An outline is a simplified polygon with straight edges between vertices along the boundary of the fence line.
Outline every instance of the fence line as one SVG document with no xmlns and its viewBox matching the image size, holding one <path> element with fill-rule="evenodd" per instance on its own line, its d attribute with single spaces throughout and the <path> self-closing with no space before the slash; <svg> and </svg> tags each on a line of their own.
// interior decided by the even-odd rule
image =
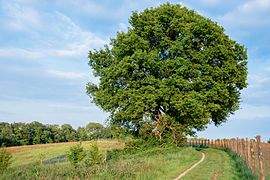
<svg viewBox="0 0 270 180">
<path fill-rule="evenodd" d="M 224 149 L 226 148 L 238 154 L 246 163 L 253 173 L 259 177 L 260 177 L 260 180 L 265 180 L 267 176 L 269 179 L 270 177 L 270 144 L 268 143 L 261 142 L 261 136 L 256 136 L 256 138 L 254 139 L 247 139 L 249 138 L 241 139 L 238 138 L 217 140 L 210 139 L 212 140 L 206 139 L 188 139 L 187 144 L 193 146 L 202 146 L 214 148 L 219 148 Z"/>
</svg>

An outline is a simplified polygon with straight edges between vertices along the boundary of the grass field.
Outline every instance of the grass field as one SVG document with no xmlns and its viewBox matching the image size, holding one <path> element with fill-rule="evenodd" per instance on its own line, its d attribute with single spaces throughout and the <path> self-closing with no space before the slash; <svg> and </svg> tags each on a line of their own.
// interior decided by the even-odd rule
<svg viewBox="0 0 270 180">
<path fill-rule="evenodd" d="M 67 154 L 67 151 L 68 153 L 70 147 L 76 144 L 79 144 L 79 142 L 69 142 L 67 143 L 43 144 L 42 145 L 22 146 L 21 146 L 6 148 L 12 155 L 13 156 L 12 161 L 11 167 L 13 167 L 30 164 L 37 163 L 41 160 L 46 160 L 63 155 Z M 97 143 L 99 147 L 102 151 L 114 149 L 120 149 L 124 147 L 124 143 L 120 141 L 116 140 L 100 140 L 102 141 L 97 141 Z M 90 148 L 91 143 L 94 143 L 90 141 L 84 141 L 86 142 L 82 142 L 82 146 L 86 149 Z"/>
<path fill-rule="evenodd" d="M 141 149 L 114 150 L 114 151 L 108 153 L 108 160 L 104 164 L 87 167 L 82 163 L 78 168 L 74 168 L 69 162 L 65 161 L 60 163 L 44 164 L 37 163 L 41 155 L 39 154 L 43 154 L 42 160 L 44 161 L 58 157 L 67 153 L 70 147 L 74 145 L 74 143 L 61 143 L 57 144 L 39 145 L 7 148 L 13 155 L 13 163 L 11 167 L 0 179 L 23 179 L 27 180 L 32 179 L 72 179 L 76 178 L 81 179 L 163 179 L 173 179 L 201 159 L 201 152 L 204 152 L 206 156 L 204 161 L 186 175 L 183 179 L 197 179 L 201 180 L 212 179 L 229 179 L 241 179 L 241 175 L 237 170 L 235 160 L 226 152 L 221 150 L 209 148 L 201 149 L 197 150 L 191 147 L 177 147 L 173 146 L 163 147 L 153 147 Z M 124 149 L 124 143 L 116 140 L 112 140 L 110 141 L 98 141 L 97 144 L 103 152 L 114 149 Z M 85 149 L 88 149 L 93 142 L 83 142 L 82 144 Z"/>
</svg>

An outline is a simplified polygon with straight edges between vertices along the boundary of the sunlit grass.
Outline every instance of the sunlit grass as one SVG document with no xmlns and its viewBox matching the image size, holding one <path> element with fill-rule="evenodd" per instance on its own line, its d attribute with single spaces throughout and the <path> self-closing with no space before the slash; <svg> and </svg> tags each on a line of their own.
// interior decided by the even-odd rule
<svg viewBox="0 0 270 180">
<path fill-rule="evenodd" d="M 13 157 L 11 167 L 14 167 L 28 164 L 35 163 L 41 160 L 40 157 L 43 160 L 51 159 L 52 158 L 67 154 L 69 150 L 69 148 L 75 144 L 79 144 L 79 142 L 75 142 L 77 143 L 58 143 L 52 144 L 36 145 L 28 146 L 16 147 L 8 148 L 8 151 L 11 152 Z M 101 151 L 115 149 L 124 147 L 124 143 L 120 141 L 116 140 L 100 140 L 96 142 L 101 150 Z M 84 141 L 86 142 L 82 142 L 82 146 L 86 149 L 90 148 L 91 143 L 95 142 L 93 141 Z"/>
</svg>

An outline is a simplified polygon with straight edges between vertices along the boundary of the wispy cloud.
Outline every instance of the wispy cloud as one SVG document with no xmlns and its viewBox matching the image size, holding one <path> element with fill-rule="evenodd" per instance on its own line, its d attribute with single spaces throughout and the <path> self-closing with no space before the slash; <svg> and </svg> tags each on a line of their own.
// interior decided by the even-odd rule
<svg viewBox="0 0 270 180">
<path fill-rule="evenodd" d="M 228 12 L 224 15 L 219 17 L 218 20 L 228 27 L 233 26 L 237 27 L 241 27 L 241 29 L 245 28 L 254 29 L 258 29 L 262 27 L 270 26 L 270 22 L 269 18 L 264 18 L 269 16 L 270 14 L 270 1 L 268 0 L 248 0 L 238 6 L 233 10 Z"/>
<path fill-rule="evenodd" d="M 209 5 L 216 5 L 222 1 L 220 0 L 202 0 L 203 2 Z"/>
<path fill-rule="evenodd" d="M 47 71 L 48 75 L 53 77 L 67 79 L 72 80 L 76 80 L 85 79 L 89 77 L 90 76 L 86 73 L 74 72 L 63 71 L 55 70 L 49 70 Z"/>
<path fill-rule="evenodd" d="M 31 35 L 31 39 L 24 39 L 24 36 L 19 37 L 18 42 L 23 41 L 34 46 L 24 50 L 24 47 L 6 47 L 0 49 L 0 57 L 8 57 L 24 59 L 36 59 L 44 57 L 79 57 L 86 57 L 89 49 L 99 48 L 103 46 L 108 41 L 101 38 L 89 31 L 84 30 L 76 24 L 67 16 L 57 11 L 50 14 L 38 12 L 30 8 L 21 8 L 14 5 L 5 5 L 8 7 L 5 12 L 8 16 L 12 16 L 2 25 L 7 27 L 13 29 L 11 30 L 22 31 Z M 46 38 L 43 34 L 47 34 Z M 26 14 L 23 13 L 27 10 Z M 21 17 L 21 13 L 24 14 Z M 14 43 L 13 46 L 17 46 Z"/>
<path fill-rule="evenodd" d="M 19 31 L 28 30 L 36 27 L 40 27 L 41 25 L 41 20 L 38 12 L 34 9 L 15 2 L 10 1 L 7 3 L 1 3 L 1 8 L 3 12 L 5 12 L 6 17 L 7 17 L 4 21 L 2 25 L 5 28 L 7 28 L 12 31 Z"/>
<path fill-rule="evenodd" d="M 238 120 L 248 120 L 265 119 L 270 119 L 270 106 L 266 105 L 256 105 L 246 104 L 242 104 L 240 110 L 236 111 L 235 116 L 234 114 L 231 118 Z"/>
<path fill-rule="evenodd" d="M 38 51 L 28 50 L 21 48 L 15 48 L 11 47 L 13 48 L 0 48 L 0 58 L 19 58 L 24 59 L 35 60 L 43 57 L 45 55 L 42 52 Z"/>
<path fill-rule="evenodd" d="M 251 74 L 250 76 L 249 74 L 249 88 L 261 88 L 266 86 L 264 85 L 269 85 L 270 87 L 270 76 L 260 76 Z"/>
<path fill-rule="evenodd" d="M 244 3 L 244 4 L 239 7 L 240 11 L 247 13 L 252 13 L 256 12 L 255 13 L 259 12 L 268 11 L 270 7 L 270 1 L 268 0 L 248 0 L 248 1 Z"/>
<path fill-rule="evenodd" d="M 101 47 L 108 42 L 90 32 L 82 30 L 79 26 L 74 23 L 70 18 L 59 12 L 56 12 L 56 17 L 61 21 L 64 26 L 66 30 L 67 31 L 60 32 L 58 31 L 62 37 L 67 43 L 65 47 L 60 49 L 49 49 L 47 50 L 49 54 L 50 55 L 66 57 L 79 56 L 87 56 L 88 49 L 99 48 Z M 61 29 L 57 29 L 59 30 L 63 29 L 62 28 L 62 26 Z"/>
</svg>

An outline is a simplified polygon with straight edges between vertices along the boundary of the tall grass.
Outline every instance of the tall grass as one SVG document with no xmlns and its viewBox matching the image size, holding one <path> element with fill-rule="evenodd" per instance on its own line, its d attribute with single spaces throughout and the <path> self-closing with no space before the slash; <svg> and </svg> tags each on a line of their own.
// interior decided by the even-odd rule
<svg viewBox="0 0 270 180">
<path fill-rule="evenodd" d="M 129 148 L 122 150 L 115 150 L 108 152 L 107 163 L 93 165 L 89 167 L 83 163 L 79 164 L 77 168 L 74 168 L 71 164 L 66 161 L 61 163 L 37 165 L 30 164 L 25 166 L 19 166 L 10 168 L 3 176 L 2 179 L 23 179 L 27 180 L 36 179 L 74 179 L 74 177 L 78 177 L 80 179 L 172 179 L 178 176 L 181 171 L 183 171 L 200 159 L 200 153 L 192 148 L 170 146 L 166 147 L 140 147 L 131 149 Z"/>
<path fill-rule="evenodd" d="M 239 179 L 251 180 L 255 180 L 259 178 L 251 172 L 253 171 L 248 167 L 248 166 L 244 160 L 236 153 L 232 151 L 229 149 L 225 149 L 225 153 L 226 152 L 231 156 L 235 163 L 235 167 L 239 177 L 241 178 Z"/>
</svg>

